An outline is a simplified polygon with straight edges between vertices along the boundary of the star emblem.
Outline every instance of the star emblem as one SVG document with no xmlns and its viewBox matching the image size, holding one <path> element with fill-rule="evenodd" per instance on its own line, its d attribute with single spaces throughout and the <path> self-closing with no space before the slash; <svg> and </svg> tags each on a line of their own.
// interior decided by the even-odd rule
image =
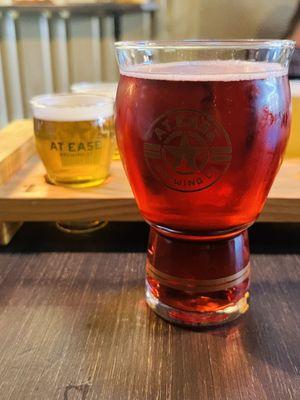
<svg viewBox="0 0 300 400">
<path fill-rule="evenodd" d="M 202 146 L 199 145 L 197 146 L 190 144 L 189 140 L 187 135 L 182 135 L 180 140 L 180 144 L 178 146 L 170 145 L 163 145 L 163 147 L 170 156 L 171 154 L 171 160 L 174 168 L 178 173 L 187 174 L 192 173 L 198 169 L 196 161 L 196 157 L 198 156 L 201 151 Z"/>
</svg>

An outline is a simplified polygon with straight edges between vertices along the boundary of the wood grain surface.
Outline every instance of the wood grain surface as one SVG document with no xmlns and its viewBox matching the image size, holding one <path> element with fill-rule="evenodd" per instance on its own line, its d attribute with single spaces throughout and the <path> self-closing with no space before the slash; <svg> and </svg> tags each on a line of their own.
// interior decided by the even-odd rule
<svg viewBox="0 0 300 400">
<path fill-rule="evenodd" d="M 5 184 L 24 164 L 35 152 L 35 147 L 33 133 L 33 125 L 32 120 L 18 120 L 11 123 L 4 128 L 0 130 L 0 185 Z M 19 221 L 13 222 L 6 222 L 4 214 L 4 219 L 0 220 L 0 245 L 5 245 L 9 243 L 15 233 L 21 225 Z"/>
<path fill-rule="evenodd" d="M 121 161 L 115 161 L 112 163 L 111 176 L 104 185 L 99 187 L 83 189 L 74 189 L 52 185 L 46 182 L 45 177 L 46 171 L 37 156 L 33 156 L 26 164 L 22 170 L 18 173 L 5 185 L 0 188 L 0 220 L 4 218 L 8 221 L 45 221 L 68 220 L 84 220 L 98 217 L 108 220 L 133 221 L 142 219 L 138 209 L 122 166 Z"/>
<path fill-rule="evenodd" d="M 0 130 L 0 185 L 2 185 L 8 181 L 12 177 L 36 151 L 35 146 L 33 132 L 33 125 L 32 120 L 18 120 L 11 123 L 4 128 Z"/>
<path fill-rule="evenodd" d="M 13 221 L 45 221 L 68 220 L 82 220 L 91 219 L 95 217 L 111 221 L 138 221 L 142 219 L 120 161 L 113 161 L 111 171 L 111 176 L 103 186 L 85 189 L 74 189 L 56 186 L 49 184 L 45 181 L 45 168 L 35 155 L 26 164 L 7 184 L 0 187 L 0 220 Z M 300 159 L 289 159 L 284 162 L 272 188 L 264 209 L 260 217 L 260 221 L 281 222 L 300 222 Z"/>
<path fill-rule="evenodd" d="M 20 222 L 0 222 L 0 245 L 7 245 L 11 240 L 15 234 L 22 225 L 22 223 Z"/>
<path fill-rule="evenodd" d="M 92 235 L 77 237 L 65 236 L 51 227 L 40 224 L 25 225 L 18 233 L 13 243 L 0 251 L 0 398 L 7 400 L 57 399 L 68 400 L 222 400 L 296 400 L 300 398 L 299 368 L 300 370 L 299 337 L 300 326 L 299 297 L 300 264 L 299 241 L 300 225 L 288 234 L 294 238 L 295 246 L 288 255 L 284 246 L 288 232 L 270 225 L 257 235 L 265 238 L 265 249 L 272 243 L 272 234 L 283 238 L 281 247 L 275 248 L 283 254 L 252 254 L 252 301 L 250 311 L 237 322 L 224 327 L 196 332 L 169 325 L 154 315 L 144 304 L 144 253 L 136 250 L 143 250 L 148 230 L 141 224 L 114 224 Z"/>
</svg>

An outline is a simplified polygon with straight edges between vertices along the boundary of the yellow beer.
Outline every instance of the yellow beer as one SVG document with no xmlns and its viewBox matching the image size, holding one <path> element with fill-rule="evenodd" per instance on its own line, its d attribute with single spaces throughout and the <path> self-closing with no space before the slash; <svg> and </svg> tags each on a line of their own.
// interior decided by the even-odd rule
<svg viewBox="0 0 300 400">
<path fill-rule="evenodd" d="M 115 140 L 113 114 L 113 103 L 110 99 L 92 95 L 72 95 L 48 95 L 35 97 L 32 101 L 34 120 L 34 127 L 37 150 L 46 169 L 48 180 L 55 184 L 76 187 L 84 187 L 95 186 L 103 183 L 108 176 Z"/>
<path fill-rule="evenodd" d="M 300 157 L 300 81 L 290 81 L 292 98 L 292 120 L 291 131 L 289 140 L 286 153 L 286 157 L 291 158 L 295 158 Z"/>
</svg>

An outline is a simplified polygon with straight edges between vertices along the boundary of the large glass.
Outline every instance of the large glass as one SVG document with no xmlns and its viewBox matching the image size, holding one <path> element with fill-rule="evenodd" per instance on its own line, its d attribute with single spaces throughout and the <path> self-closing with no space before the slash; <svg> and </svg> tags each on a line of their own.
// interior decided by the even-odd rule
<svg viewBox="0 0 300 400">
<path fill-rule="evenodd" d="M 116 52 L 121 73 L 116 100 L 116 133 L 123 163 L 142 215 L 151 226 L 146 267 L 146 297 L 148 305 L 160 316 L 174 323 L 191 326 L 216 325 L 232 320 L 247 311 L 250 267 L 247 228 L 256 220 L 264 205 L 268 193 L 282 160 L 289 134 L 290 122 L 290 93 L 287 71 L 294 43 L 290 41 L 269 41 L 248 40 L 242 41 L 124 42 L 116 42 Z"/>
</svg>

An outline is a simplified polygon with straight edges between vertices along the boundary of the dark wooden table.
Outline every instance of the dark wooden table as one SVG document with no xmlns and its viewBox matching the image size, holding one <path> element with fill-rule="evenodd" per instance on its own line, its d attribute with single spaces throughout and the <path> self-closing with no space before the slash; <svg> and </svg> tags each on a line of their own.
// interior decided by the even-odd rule
<svg viewBox="0 0 300 400">
<path fill-rule="evenodd" d="M 300 342 L 299 338 L 300 322 L 300 225 L 275 225 L 259 224 L 251 229 L 252 251 L 252 297 L 251 310 L 238 321 L 225 327 L 196 332 L 169 325 L 154 315 L 146 306 L 143 299 L 144 266 L 147 229 L 144 224 L 111 223 L 105 230 L 85 236 L 72 237 L 57 231 L 51 224 L 24 224 L 10 245 L 0 250 L 0 400 L 60 399 L 65 400 L 126 400 L 230 400 L 277 400 L 300 399 Z"/>
</svg>

